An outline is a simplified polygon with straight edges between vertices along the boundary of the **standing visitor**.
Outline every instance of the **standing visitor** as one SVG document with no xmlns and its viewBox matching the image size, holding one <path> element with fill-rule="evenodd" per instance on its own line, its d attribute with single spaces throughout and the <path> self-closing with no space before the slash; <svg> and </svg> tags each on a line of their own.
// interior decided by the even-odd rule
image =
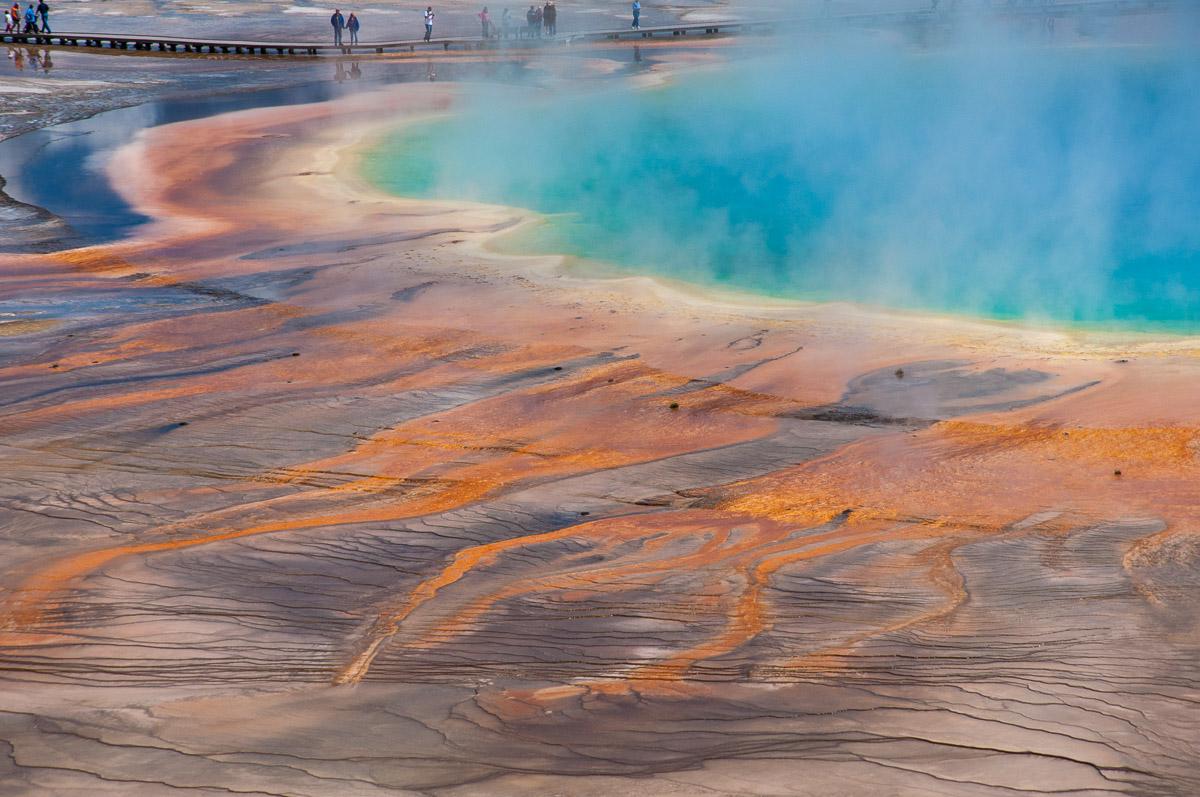
<svg viewBox="0 0 1200 797">
<path fill-rule="evenodd" d="M 526 15 L 527 25 L 526 35 L 531 38 L 534 36 L 536 20 L 535 8 L 532 4 L 528 10 Z"/>
<path fill-rule="evenodd" d="M 640 0 L 633 0 L 632 5 L 632 29 L 640 29 L 640 21 L 641 5 Z"/>
<path fill-rule="evenodd" d="M 45 0 L 39 0 L 36 11 L 41 20 L 41 33 L 52 33 L 48 21 L 49 7 Z"/>
<path fill-rule="evenodd" d="M 423 40 L 430 43 L 431 39 L 435 15 L 431 6 L 428 6 L 424 13 L 425 35 Z"/>
<path fill-rule="evenodd" d="M 347 29 L 350 34 L 350 43 L 354 45 L 358 44 L 358 32 L 360 28 L 360 23 L 355 14 L 352 11 L 347 21 Z"/>
<path fill-rule="evenodd" d="M 552 36 L 556 35 L 556 20 L 557 10 L 553 0 L 548 0 L 543 10 L 543 18 L 546 34 Z"/>
<path fill-rule="evenodd" d="M 481 23 L 482 37 L 485 39 L 489 38 L 491 23 L 491 18 L 487 6 L 484 6 L 482 10 L 478 15 Z"/>
<path fill-rule="evenodd" d="M 336 9 L 330 19 L 334 34 L 334 44 L 341 47 L 343 40 L 343 31 L 345 27 L 345 20 L 339 9 Z"/>
<path fill-rule="evenodd" d="M 543 11 L 541 7 L 534 7 L 534 23 L 533 27 L 535 36 L 540 38 L 542 34 L 543 15 Z"/>
</svg>

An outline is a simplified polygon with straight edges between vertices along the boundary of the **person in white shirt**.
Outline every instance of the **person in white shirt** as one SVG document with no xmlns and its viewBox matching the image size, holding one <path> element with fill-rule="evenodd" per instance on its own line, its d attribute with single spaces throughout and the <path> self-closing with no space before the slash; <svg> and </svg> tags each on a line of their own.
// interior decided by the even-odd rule
<svg viewBox="0 0 1200 797">
<path fill-rule="evenodd" d="M 423 40 L 428 43 L 431 39 L 434 19 L 435 15 L 430 5 L 424 13 L 425 35 Z"/>
</svg>

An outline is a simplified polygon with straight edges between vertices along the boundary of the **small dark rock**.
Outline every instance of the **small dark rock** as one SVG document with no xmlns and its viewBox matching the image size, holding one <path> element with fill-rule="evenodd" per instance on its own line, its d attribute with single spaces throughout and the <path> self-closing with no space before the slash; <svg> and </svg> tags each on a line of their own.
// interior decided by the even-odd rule
<svg viewBox="0 0 1200 797">
<path fill-rule="evenodd" d="M 293 357 L 297 357 L 300 356 L 300 353 L 298 352 L 295 352 L 291 353 L 292 358 Z"/>
<path fill-rule="evenodd" d="M 896 369 L 894 374 L 897 379 L 903 379 L 904 375 L 903 369 Z"/>
<path fill-rule="evenodd" d="M 579 514 L 581 516 L 586 516 L 590 515 L 590 511 L 580 511 Z"/>
<path fill-rule="evenodd" d="M 181 421 L 176 424 L 181 427 L 189 425 L 187 421 Z"/>
<path fill-rule="evenodd" d="M 552 369 L 555 371 L 562 371 L 564 367 L 560 366 L 556 366 Z"/>
<path fill-rule="evenodd" d="M 1114 471 L 1114 476 L 1118 477 L 1122 476 L 1122 471 L 1119 469 L 1115 470 Z"/>
<path fill-rule="evenodd" d="M 679 404 L 676 402 L 672 402 L 669 406 L 671 410 L 676 410 L 679 408 Z"/>
</svg>

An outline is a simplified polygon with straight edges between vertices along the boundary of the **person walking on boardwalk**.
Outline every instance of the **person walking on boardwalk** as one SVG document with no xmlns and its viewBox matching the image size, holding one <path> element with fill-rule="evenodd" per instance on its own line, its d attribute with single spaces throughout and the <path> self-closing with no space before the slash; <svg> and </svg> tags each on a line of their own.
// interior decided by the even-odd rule
<svg viewBox="0 0 1200 797">
<path fill-rule="evenodd" d="M 358 33 L 361 26 L 359 21 L 355 14 L 352 11 L 347 21 L 347 29 L 350 34 L 350 43 L 354 45 L 358 44 Z"/>
<path fill-rule="evenodd" d="M 482 10 L 478 15 L 481 23 L 482 37 L 485 39 L 489 38 L 491 27 L 491 18 L 487 6 L 484 6 Z"/>
<path fill-rule="evenodd" d="M 424 13 L 424 23 L 425 29 L 424 42 L 430 42 L 431 40 L 435 15 L 431 6 L 428 6 Z"/>
<path fill-rule="evenodd" d="M 330 19 L 331 24 L 333 28 L 334 38 L 334 45 L 341 46 L 343 42 L 343 31 L 345 27 L 345 20 L 339 9 L 336 9 Z"/>
<path fill-rule="evenodd" d="M 24 33 L 38 33 L 36 13 L 33 4 L 30 2 L 24 14 Z"/>
<path fill-rule="evenodd" d="M 48 22 L 49 7 L 45 0 L 39 0 L 36 11 L 41 20 L 40 28 L 42 33 L 50 33 L 52 32 Z"/>
<path fill-rule="evenodd" d="M 548 0 L 543 10 L 543 18 L 545 33 L 550 36 L 556 35 L 556 20 L 557 10 L 553 0 Z"/>
<path fill-rule="evenodd" d="M 632 5 L 632 22 L 631 29 L 640 29 L 640 21 L 641 5 L 640 0 L 633 0 Z"/>
<path fill-rule="evenodd" d="M 13 33 L 13 20 L 12 13 L 10 9 L 5 9 L 5 33 Z"/>
</svg>

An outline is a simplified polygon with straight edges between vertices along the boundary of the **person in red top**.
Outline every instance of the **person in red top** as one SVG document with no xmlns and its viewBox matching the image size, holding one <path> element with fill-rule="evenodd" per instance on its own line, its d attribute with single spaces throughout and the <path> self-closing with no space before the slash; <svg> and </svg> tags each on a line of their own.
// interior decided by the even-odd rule
<svg viewBox="0 0 1200 797">
<path fill-rule="evenodd" d="M 490 37 L 491 19 L 487 6 L 484 6 L 482 10 L 478 15 L 481 22 L 482 33 L 482 37 L 486 39 Z"/>
</svg>

